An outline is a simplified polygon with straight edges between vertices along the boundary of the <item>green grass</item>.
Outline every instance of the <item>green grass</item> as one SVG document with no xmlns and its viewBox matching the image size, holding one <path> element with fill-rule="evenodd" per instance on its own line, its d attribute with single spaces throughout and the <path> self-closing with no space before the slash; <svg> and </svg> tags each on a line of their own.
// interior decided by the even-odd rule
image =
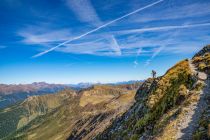
<svg viewBox="0 0 210 140">
<path fill-rule="evenodd" d="M 21 117 L 21 115 L 26 114 L 26 110 L 25 110 L 22 108 L 16 108 L 16 109 L 9 111 L 8 111 L 4 113 L 1 112 L 0 115 L 0 139 L 8 135 L 12 132 L 14 132 L 17 128 L 18 123 Z"/>
</svg>

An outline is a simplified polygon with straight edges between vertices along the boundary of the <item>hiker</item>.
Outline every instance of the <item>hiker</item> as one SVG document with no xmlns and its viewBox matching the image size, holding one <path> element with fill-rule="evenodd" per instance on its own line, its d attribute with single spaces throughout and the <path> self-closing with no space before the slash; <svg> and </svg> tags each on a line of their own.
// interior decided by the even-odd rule
<svg viewBox="0 0 210 140">
<path fill-rule="evenodd" d="M 156 78 L 156 71 L 152 70 L 152 78 Z"/>
</svg>

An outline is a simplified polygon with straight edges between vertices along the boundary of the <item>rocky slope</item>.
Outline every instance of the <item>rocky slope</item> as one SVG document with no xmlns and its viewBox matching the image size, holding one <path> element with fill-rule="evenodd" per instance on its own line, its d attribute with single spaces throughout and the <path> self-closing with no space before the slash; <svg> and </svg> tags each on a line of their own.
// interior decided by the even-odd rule
<svg viewBox="0 0 210 140">
<path fill-rule="evenodd" d="M 98 134 L 104 131 L 111 123 L 114 119 L 122 115 L 133 103 L 136 90 L 134 85 L 113 86 L 105 85 L 97 85 L 84 90 L 82 90 L 77 93 L 71 90 L 65 90 L 57 94 L 38 96 L 34 96 L 30 97 L 21 103 L 5 109 L 0 111 L 0 133 L 1 138 L 10 139 L 16 138 L 17 139 L 38 139 L 36 140 L 45 139 L 90 139 L 94 137 Z"/>
<path fill-rule="evenodd" d="M 134 139 L 158 139 L 162 140 L 175 139 L 208 139 L 210 135 L 209 110 L 209 98 L 210 94 L 209 89 L 209 82 L 210 50 L 210 46 L 207 46 L 195 55 L 192 60 L 184 60 L 178 63 L 173 67 L 166 72 L 163 76 L 153 79 L 149 79 L 144 82 L 137 92 L 135 98 L 136 102 L 130 109 L 119 118 L 114 121 L 112 125 L 94 139 L 115 139 L 119 140 Z"/>
</svg>

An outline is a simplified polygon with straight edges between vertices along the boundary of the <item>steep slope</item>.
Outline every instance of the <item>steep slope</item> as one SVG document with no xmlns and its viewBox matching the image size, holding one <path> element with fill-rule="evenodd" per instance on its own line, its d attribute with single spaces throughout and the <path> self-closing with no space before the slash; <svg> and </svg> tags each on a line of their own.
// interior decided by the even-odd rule
<svg viewBox="0 0 210 140">
<path fill-rule="evenodd" d="M 14 108 L 8 108 L 3 110 L 0 115 L 1 120 L 5 120 L 7 116 L 16 116 L 15 124 L 10 121 L 10 123 L 14 126 L 12 132 L 10 129 L 10 135 L 7 133 L 0 137 L 8 136 L 4 139 L 10 139 L 14 138 L 19 139 L 62 139 L 91 139 L 108 127 L 115 118 L 121 116 L 133 103 L 136 90 L 128 86 L 122 86 L 97 85 L 90 88 L 83 90 L 78 93 L 71 91 L 64 91 L 60 93 L 52 95 L 37 96 L 28 98 L 27 100 L 18 105 L 14 106 Z M 6 127 L 5 121 L 1 121 L 0 125 L 1 125 L 0 133 L 4 132 L 3 128 Z M 10 118 L 7 120 L 13 120 Z"/>
<path fill-rule="evenodd" d="M 75 92 L 70 90 L 65 90 L 67 91 L 60 92 L 59 94 L 49 95 L 36 96 L 32 96 L 28 98 L 23 102 L 17 104 L 7 108 L 0 110 L 0 138 L 7 136 L 7 135 L 16 130 L 26 125 L 33 120 L 39 116 L 42 116 L 53 111 L 60 106 L 66 102 L 67 102 L 70 97 L 75 96 Z"/>
<path fill-rule="evenodd" d="M 158 139 L 162 140 L 175 139 L 191 139 L 200 136 L 200 138 L 207 139 L 207 131 L 209 131 L 209 115 L 205 116 L 205 121 L 203 119 L 202 122 L 205 122 L 205 127 L 202 129 L 202 133 L 198 131 L 194 137 L 193 133 L 197 130 L 199 121 L 203 112 L 209 112 L 209 110 L 205 111 L 208 103 L 204 96 L 205 95 L 209 94 L 209 83 L 207 79 L 207 74 L 209 78 L 209 59 L 210 51 L 209 46 L 203 48 L 192 60 L 184 60 L 178 63 L 173 67 L 167 71 L 164 76 L 153 79 L 149 79 L 144 82 L 137 92 L 136 97 L 135 95 L 136 102 L 128 111 L 119 118 L 113 122 L 113 124 L 102 133 L 98 135 L 96 139 L 142 139 Z M 206 86 L 204 83 L 205 80 Z M 209 95 L 208 98 L 209 101 Z"/>
</svg>

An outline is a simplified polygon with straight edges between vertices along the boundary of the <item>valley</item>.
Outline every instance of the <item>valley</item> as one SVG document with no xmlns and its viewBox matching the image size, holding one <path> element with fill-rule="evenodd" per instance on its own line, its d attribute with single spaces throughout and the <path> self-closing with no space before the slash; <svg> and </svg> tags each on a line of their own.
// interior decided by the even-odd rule
<svg viewBox="0 0 210 140">
<path fill-rule="evenodd" d="M 7 136 L 6 139 L 14 138 L 21 139 L 41 139 L 45 138 L 58 139 L 81 139 L 79 138 L 87 139 L 92 138 L 100 132 L 102 132 L 106 127 L 110 125 L 113 120 L 117 117 L 121 116 L 133 103 L 137 85 L 122 85 L 117 86 L 101 85 L 96 85 L 87 89 L 82 90 L 78 92 L 71 90 L 64 90 L 56 94 L 37 96 L 32 96 L 26 99 L 25 101 L 11 107 L 3 109 L 0 113 L 1 120 L 0 125 L 1 137 Z M 46 133 L 40 133 L 44 131 Z M 12 127 L 7 127 L 8 125 Z M 7 129 L 3 129 L 6 127 Z"/>
</svg>

